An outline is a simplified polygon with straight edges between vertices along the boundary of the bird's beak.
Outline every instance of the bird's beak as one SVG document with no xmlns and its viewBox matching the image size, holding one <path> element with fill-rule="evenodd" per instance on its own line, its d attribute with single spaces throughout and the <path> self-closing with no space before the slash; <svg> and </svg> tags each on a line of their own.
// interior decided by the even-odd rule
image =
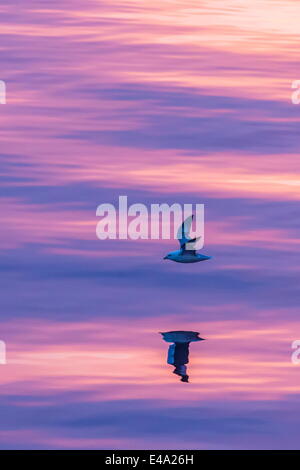
<svg viewBox="0 0 300 470">
<path fill-rule="evenodd" d="M 163 259 L 166 260 L 164 259 L 168 259 L 166 255 Z"/>
</svg>

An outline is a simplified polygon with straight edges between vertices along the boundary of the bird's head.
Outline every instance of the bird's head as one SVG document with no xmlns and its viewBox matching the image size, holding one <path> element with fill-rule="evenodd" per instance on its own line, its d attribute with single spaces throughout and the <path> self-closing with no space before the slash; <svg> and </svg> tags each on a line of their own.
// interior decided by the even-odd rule
<svg viewBox="0 0 300 470">
<path fill-rule="evenodd" d="M 165 259 L 174 260 L 172 259 L 176 258 L 176 254 L 177 254 L 179 253 L 175 253 L 171 252 L 169 253 L 162 259 L 167 260 Z"/>
</svg>

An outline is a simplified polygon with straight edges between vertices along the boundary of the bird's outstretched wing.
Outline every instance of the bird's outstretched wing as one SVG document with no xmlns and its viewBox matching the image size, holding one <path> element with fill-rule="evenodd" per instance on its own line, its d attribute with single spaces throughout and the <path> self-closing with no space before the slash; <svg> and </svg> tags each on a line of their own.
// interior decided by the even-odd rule
<svg viewBox="0 0 300 470">
<path fill-rule="evenodd" d="M 195 250 L 191 249 L 192 245 L 189 246 L 189 250 L 186 250 L 186 245 L 187 243 L 191 244 L 196 242 L 202 237 L 189 238 L 189 235 L 194 215 L 190 215 L 192 216 L 187 217 L 183 223 L 181 225 L 178 230 L 177 235 L 180 244 L 180 248 L 184 251 L 195 252 Z"/>
<path fill-rule="evenodd" d="M 190 230 L 193 218 L 193 214 L 185 219 L 179 228 L 177 233 L 177 237 L 181 248 L 190 240 L 189 235 Z"/>
</svg>

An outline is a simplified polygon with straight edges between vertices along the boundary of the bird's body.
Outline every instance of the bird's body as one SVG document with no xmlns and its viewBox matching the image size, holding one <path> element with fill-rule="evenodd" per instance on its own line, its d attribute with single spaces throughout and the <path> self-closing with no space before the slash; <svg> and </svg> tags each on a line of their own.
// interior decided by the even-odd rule
<svg viewBox="0 0 300 470">
<path fill-rule="evenodd" d="M 180 244 L 180 250 L 173 251 L 167 254 L 163 259 L 168 259 L 176 262 L 183 263 L 194 263 L 210 259 L 212 257 L 197 253 L 195 249 L 187 249 L 187 245 L 189 248 L 193 247 L 193 243 L 195 243 L 199 238 L 190 239 L 188 235 L 190 230 L 190 227 L 192 222 L 193 216 L 190 216 L 183 222 L 178 232 L 178 240 Z"/>
<path fill-rule="evenodd" d="M 187 343 L 199 341 L 203 341 L 204 339 L 199 336 L 199 332 L 190 331 L 176 330 L 178 331 L 159 332 L 162 336 L 164 341 L 174 343 Z"/>
<path fill-rule="evenodd" d="M 196 253 L 196 251 L 194 250 L 185 250 L 179 249 L 181 250 L 174 251 L 169 253 L 164 259 L 169 259 L 176 262 L 183 263 L 194 263 L 210 259 L 211 257 Z"/>
</svg>

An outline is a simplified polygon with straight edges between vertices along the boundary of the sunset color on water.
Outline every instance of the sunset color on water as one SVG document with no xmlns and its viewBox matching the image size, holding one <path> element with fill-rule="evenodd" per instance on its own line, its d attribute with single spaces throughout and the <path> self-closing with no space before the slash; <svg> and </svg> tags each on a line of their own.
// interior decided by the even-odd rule
<svg viewBox="0 0 300 470">
<path fill-rule="evenodd" d="M 0 79 L 6 84 L 6 103 L 0 103 L 1 175 L 1 318 L 0 339 L 6 346 L 6 363 L 0 363 L 0 449 L 299 449 L 300 365 L 292 361 L 292 343 L 300 338 L 299 308 L 300 222 L 300 106 L 292 102 L 292 83 L 300 78 L 299 56 L 300 4 L 294 0 L 209 0 L 79 0 L 23 1 L 17 7 L 8 0 L 1 1 Z M 107 203 L 117 207 L 121 195 L 127 195 L 129 204 L 205 204 L 205 243 L 200 253 L 212 258 L 190 265 L 163 258 L 179 246 L 176 239 L 99 239 L 96 234 L 98 204 Z M 172 331 L 197 332 L 204 341 L 189 344 L 188 383 L 182 383 L 167 360 L 169 346 L 160 333 Z"/>
</svg>

